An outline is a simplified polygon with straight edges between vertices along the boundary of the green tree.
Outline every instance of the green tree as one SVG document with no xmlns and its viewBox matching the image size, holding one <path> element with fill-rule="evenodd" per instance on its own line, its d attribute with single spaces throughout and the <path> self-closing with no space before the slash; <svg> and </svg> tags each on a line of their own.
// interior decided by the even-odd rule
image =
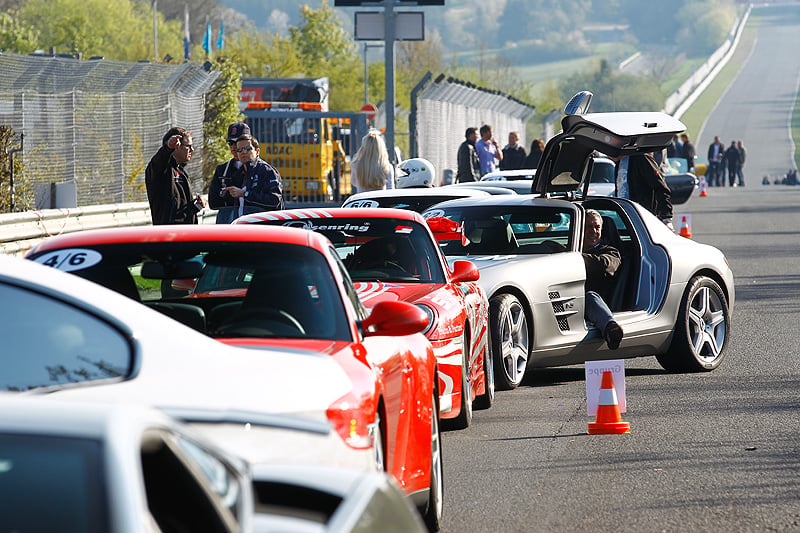
<svg viewBox="0 0 800 533">
<path fill-rule="evenodd" d="M 248 24 L 245 28 L 241 29 L 230 37 L 226 43 L 225 54 L 229 61 L 236 65 L 240 72 L 242 78 L 259 77 L 302 77 L 304 68 L 300 57 L 289 38 L 259 30 L 253 24 Z"/>
<path fill-rule="evenodd" d="M 636 111 L 649 111 L 662 108 L 665 97 L 661 91 L 657 82 L 651 78 L 646 78 L 620 73 L 612 69 L 608 61 L 602 60 L 596 69 L 591 72 L 579 72 L 564 80 L 561 84 L 561 93 L 562 101 L 567 102 L 576 92 L 589 89 L 593 94 L 590 112 Z"/>
<path fill-rule="evenodd" d="M 38 48 L 38 33 L 31 27 L 19 22 L 11 13 L 2 13 L 0 16 L 0 50 L 13 53 L 26 54 L 33 52 Z"/>
<path fill-rule="evenodd" d="M 317 10 L 305 5 L 300 6 L 302 22 L 297 26 L 289 27 L 290 41 L 300 56 L 306 77 L 328 77 L 331 85 L 330 104 L 331 110 L 350 111 L 360 108 L 363 91 L 363 71 L 358 50 L 351 36 L 343 27 L 335 11 L 326 0 L 322 0 Z"/>
<path fill-rule="evenodd" d="M 97 55 L 124 61 L 134 61 L 153 58 L 153 28 L 152 5 L 145 3 L 139 3 L 123 0 L 28 0 L 19 12 L 19 22 L 25 26 L 38 29 L 39 34 L 38 45 L 46 49 L 53 47 L 59 52 L 80 53 L 85 57 Z M 158 19 L 159 55 L 168 53 L 174 57 L 183 57 L 181 24 L 176 21 L 165 21 Z"/>
<path fill-rule="evenodd" d="M 239 99 L 239 91 L 242 85 L 239 72 L 233 62 L 223 59 L 214 62 L 214 69 L 219 70 L 220 74 L 208 94 L 204 120 L 203 171 L 204 183 L 204 189 L 208 188 L 216 166 L 230 158 L 230 153 L 226 140 L 227 129 L 230 124 L 244 119 L 238 107 Z"/>
</svg>

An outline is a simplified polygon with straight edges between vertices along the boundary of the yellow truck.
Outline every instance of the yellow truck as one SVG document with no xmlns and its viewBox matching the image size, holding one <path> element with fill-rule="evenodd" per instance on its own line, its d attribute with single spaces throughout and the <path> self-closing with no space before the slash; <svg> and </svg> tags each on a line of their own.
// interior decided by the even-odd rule
<svg viewBox="0 0 800 533">
<path fill-rule="evenodd" d="M 240 97 L 242 109 L 252 133 L 261 145 L 261 157 L 278 170 L 284 182 L 284 195 L 287 200 L 302 202 L 338 202 L 342 196 L 350 193 L 349 150 L 355 146 L 351 138 L 353 117 L 358 122 L 364 119 L 357 113 L 330 113 L 327 106 L 328 78 L 310 79 L 249 78 L 244 80 Z"/>
</svg>

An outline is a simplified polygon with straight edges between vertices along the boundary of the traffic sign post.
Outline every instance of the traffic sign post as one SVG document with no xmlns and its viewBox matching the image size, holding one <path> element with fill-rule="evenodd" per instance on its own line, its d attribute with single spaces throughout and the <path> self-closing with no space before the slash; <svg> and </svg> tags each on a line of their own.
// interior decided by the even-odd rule
<svg viewBox="0 0 800 533">
<path fill-rule="evenodd" d="M 367 103 L 361 107 L 360 111 L 366 113 L 368 119 L 371 121 L 375 119 L 377 113 L 377 109 L 374 105 Z"/>
</svg>

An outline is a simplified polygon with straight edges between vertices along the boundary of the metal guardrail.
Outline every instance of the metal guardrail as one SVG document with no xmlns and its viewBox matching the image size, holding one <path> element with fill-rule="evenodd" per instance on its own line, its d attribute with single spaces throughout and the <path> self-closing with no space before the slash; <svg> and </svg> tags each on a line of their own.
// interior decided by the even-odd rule
<svg viewBox="0 0 800 533">
<path fill-rule="evenodd" d="M 147 202 L 80 207 L 68 209 L 53 209 L 5 214 L 0 215 L 0 252 L 10 255 L 22 256 L 36 244 L 49 236 L 67 234 L 85 230 L 118 227 L 151 225 L 150 209 Z M 216 211 L 206 209 L 201 214 L 201 223 L 215 223 Z"/>
</svg>

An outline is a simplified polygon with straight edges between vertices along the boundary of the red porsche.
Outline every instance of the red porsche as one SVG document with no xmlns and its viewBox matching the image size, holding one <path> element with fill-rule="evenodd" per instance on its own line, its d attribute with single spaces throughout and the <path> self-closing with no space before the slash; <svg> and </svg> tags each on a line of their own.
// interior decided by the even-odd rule
<svg viewBox="0 0 800 533">
<path fill-rule="evenodd" d="M 488 328 L 489 302 L 477 281 L 480 277 L 477 269 L 470 261 L 456 261 L 451 271 L 424 219 L 418 213 L 408 210 L 380 208 L 331 208 L 327 209 L 299 209 L 258 213 L 240 217 L 234 224 L 264 224 L 302 228 L 324 234 L 331 241 L 355 284 L 360 299 L 369 307 L 385 302 L 403 301 L 415 304 L 429 316 L 429 324 L 425 332 L 432 344 L 438 362 L 440 415 L 451 427 L 459 429 L 469 426 L 472 419 L 473 403 L 476 408 L 490 408 L 494 397 L 494 378 Z"/>
<path fill-rule="evenodd" d="M 402 302 L 385 302 L 367 311 L 332 244 L 322 235 L 294 228 L 233 225 L 183 225 L 85 231 L 47 239 L 28 252 L 27 258 L 80 276 L 109 287 L 225 343 L 253 348 L 283 346 L 327 353 L 339 363 L 352 380 L 353 389 L 327 410 L 328 421 L 348 446 L 374 453 L 376 462 L 387 470 L 419 507 L 430 529 L 438 529 L 443 507 L 443 492 L 436 361 L 430 342 L 421 334 L 429 319 L 418 307 Z M 303 388 L 303 375 L 285 375 Z"/>
</svg>

